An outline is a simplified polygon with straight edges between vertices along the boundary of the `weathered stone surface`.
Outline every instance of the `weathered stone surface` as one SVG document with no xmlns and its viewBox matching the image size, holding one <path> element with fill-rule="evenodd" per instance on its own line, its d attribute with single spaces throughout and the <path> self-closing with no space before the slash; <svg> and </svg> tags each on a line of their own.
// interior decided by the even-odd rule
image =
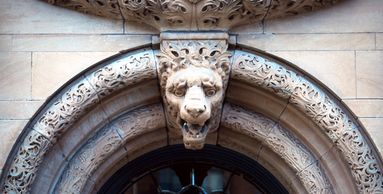
<svg viewBox="0 0 383 194">
<path fill-rule="evenodd" d="M 356 51 L 356 66 L 357 88 L 357 97 L 364 98 L 376 98 L 383 97 L 383 51 Z"/>
<path fill-rule="evenodd" d="M 44 99 L 50 95 L 61 86 L 71 78 L 75 75 L 79 73 L 83 70 L 97 62 L 114 54 L 114 52 L 37 52 L 33 54 L 33 59 L 32 82 L 32 99 Z"/>
<path fill-rule="evenodd" d="M 0 120 L 0 135 L 1 139 L 0 144 L 0 169 L 2 169 L 4 165 L 8 155 L 11 150 L 12 147 L 16 140 L 16 139 L 24 127 L 27 122 L 27 120 Z"/>
<path fill-rule="evenodd" d="M 31 53 L 27 52 L 0 52 L 0 100 L 25 100 L 30 99 L 31 94 L 30 90 L 31 86 Z"/>
<path fill-rule="evenodd" d="M 367 131 L 370 135 L 371 138 L 377 147 L 380 153 L 382 154 L 383 152 L 383 118 L 360 118 L 360 120 L 367 130 Z"/>
<path fill-rule="evenodd" d="M 151 43 L 151 36 L 133 35 L 12 35 L 12 47 L 8 49 L 15 51 L 119 51 L 124 50 L 142 45 Z M 0 44 L 2 39 L 0 35 Z"/>
<path fill-rule="evenodd" d="M 255 48 L 263 50 L 279 50 L 283 51 L 288 50 L 351 50 L 358 50 L 375 49 L 375 38 L 374 34 L 368 33 L 357 33 L 355 34 L 266 34 L 244 35 L 239 35 L 237 40 L 239 44 L 241 44 L 254 47 Z"/>
<path fill-rule="evenodd" d="M 294 51 L 289 52 L 271 52 L 274 54 L 296 65 L 315 77 L 317 79 L 318 79 L 327 86 L 339 96 L 343 98 L 346 97 L 355 97 L 356 93 L 355 84 L 355 73 L 354 52 L 352 51 Z"/>
<path fill-rule="evenodd" d="M 382 20 L 383 16 L 383 7 L 380 0 L 348 0 L 339 3 L 329 8 L 305 14 L 266 21 L 265 24 L 265 31 L 273 33 L 317 33 L 360 32 L 383 32 L 383 24 Z"/>
<path fill-rule="evenodd" d="M 0 7 L 0 33 L 7 34 L 16 34 L 23 33 L 21 34 L 40 33 L 77 33 L 88 34 L 111 33 L 123 33 L 123 26 L 122 21 L 112 20 L 96 17 L 53 6 L 45 2 L 34 0 L 21 0 L 17 1 L 11 0 L 2 0 Z"/>
<path fill-rule="evenodd" d="M 383 99 L 352 99 L 348 100 L 344 100 L 344 101 L 349 108 L 355 113 L 357 117 L 383 117 Z"/>
<path fill-rule="evenodd" d="M 30 119 L 32 115 L 36 112 L 41 105 L 42 105 L 43 101 L 0 101 L 0 119 Z"/>
</svg>

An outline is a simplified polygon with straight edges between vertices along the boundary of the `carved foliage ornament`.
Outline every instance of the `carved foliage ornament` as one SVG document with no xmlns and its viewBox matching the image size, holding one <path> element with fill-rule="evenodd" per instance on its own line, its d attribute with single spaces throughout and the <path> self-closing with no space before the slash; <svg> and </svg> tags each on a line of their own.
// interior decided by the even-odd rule
<svg viewBox="0 0 383 194">
<path fill-rule="evenodd" d="M 34 120 L 31 124 L 32 131 L 30 130 L 19 147 L 13 158 L 8 171 L 4 171 L 5 175 L 4 185 L 2 193 L 28 193 L 36 175 L 39 165 L 42 161 L 44 155 L 49 149 L 60 137 L 78 118 L 87 113 L 87 109 L 100 102 L 101 99 L 120 89 L 133 85 L 137 83 L 156 78 L 155 66 L 153 52 L 142 50 L 135 53 L 131 53 L 100 68 L 87 75 L 83 76 L 73 84 L 69 86 L 55 98 L 50 106 L 43 110 L 41 115 Z"/>
<path fill-rule="evenodd" d="M 148 24 L 160 30 L 169 30 L 173 29 L 180 30 L 218 30 L 216 29 L 226 30 L 238 25 L 258 22 L 264 19 L 280 17 L 306 12 L 331 5 L 339 0 L 46 0 L 50 3 L 61 6 L 92 14 L 117 19 L 124 19 L 128 21 L 136 21 Z"/>
<path fill-rule="evenodd" d="M 161 44 L 161 53 L 158 54 L 159 62 L 158 71 L 163 99 L 165 105 L 168 128 L 176 134 L 182 133 L 185 147 L 189 149 L 200 149 L 203 147 L 207 133 L 215 131 L 219 125 L 222 104 L 230 70 L 230 58 L 231 54 L 227 51 L 227 40 L 163 40 Z"/>
<path fill-rule="evenodd" d="M 293 70 L 285 67 L 273 61 L 261 56 L 241 51 L 236 51 L 235 53 L 231 80 L 232 79 L 240 80 L 255 87 L 260 87 L 268 90 L 283 98 L 288 99 L 290 103 L 294 105 L 319 126 L 334 144 L 344 155 L 360 193 L 383 193 L 383 177 L 382 170 L 379 165 L 378 157 L 374 152 L 361 132 L 362 131 L 349 114 L 343 109 L 329 96 L 311 82 Z"/>
</svg>

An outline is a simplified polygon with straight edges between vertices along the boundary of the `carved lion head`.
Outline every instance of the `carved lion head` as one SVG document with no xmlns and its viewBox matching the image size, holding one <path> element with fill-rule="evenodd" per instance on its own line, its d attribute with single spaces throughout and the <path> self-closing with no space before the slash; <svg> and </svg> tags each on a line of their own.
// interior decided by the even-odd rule
<svg viewBox="0 0 383 194">
<path fill-rule="evenodd" d="M 231 54 L 226 51 L 227 47 L 225 41 L 172 41 L 168 42 L 163 42 L 162 53 L 158 55 L 160 60 L 159 72 L 167 119 L 169 129 L 182 133 L 184 144 L 187 149 L 202 149 L 208 133 L 215 131 L 218 127 L 220 119 L 220 115 L 230 67 L 229 59 Z"/>
</svg>

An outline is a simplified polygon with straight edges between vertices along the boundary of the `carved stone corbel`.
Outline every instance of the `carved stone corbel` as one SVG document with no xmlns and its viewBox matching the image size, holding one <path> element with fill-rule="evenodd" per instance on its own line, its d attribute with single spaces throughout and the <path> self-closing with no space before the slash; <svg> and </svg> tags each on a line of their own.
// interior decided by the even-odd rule
<svg viewBox="0 0 383 194">
<path fill-rule="evenodd" d="M 202 149 L 207 135 L 218 128 L 221 117 L 221 113 L 222 105 L 231 67 L 230 62 L 231 53 L 227 51 L 228 45 L 228 35 L 225 33 L 194 33 L 188 34 L 162 33 L 160 39 L 160 52 L 157 56 L 159 60 L 159 64 L 157 68 L 164 105 L 168 128 L 173 134 L 182 134 L 184 144 L 187 149 Z"/>
</svg>

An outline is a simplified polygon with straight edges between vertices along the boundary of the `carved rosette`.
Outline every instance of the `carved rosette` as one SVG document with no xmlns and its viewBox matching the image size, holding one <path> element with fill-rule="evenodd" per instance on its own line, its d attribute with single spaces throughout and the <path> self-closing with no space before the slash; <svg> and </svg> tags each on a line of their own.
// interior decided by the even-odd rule
<svg viewBox="0 0 383 194">
<path fill-rule="evenodd" d="M 315 122 L 342 152 L 349 165 L 351 171 L 360 192 L 361 193 L 383 193 L 383 175 L 378 163 L 377 157 L 371 149 L 360 131 L 361 131 L 349 115 L 342 110 L 328 95 L 308 80 L 294 71 L 258 55 L 240 51 L 236 51 L 232 68 L 232 79 L 240 80 L 250 85 L 263 88 L 272 92 L 281 97 L 289 100 L 289 103 L 293 104 Z"/>
<path fill-rule="evenodd" d="M 219 125 L 221 110 L 230 70 L 230 58 L 231 54 L 227 50 L 228 45 L 227 40 L 162 40 L 161 45 L 161 52 L 157 55 L 159 60 L 158 73 L 168 126 L 171 132 L 178 135 L 182 134 L 185 147 L 189 149 L 201 149 L 204 145 L 207 134 L 215 131 Z"/>
<path fill-rule="evenodd" d="M 243 0 L 46 0 L 53 4 L 96 15 L 117 19 L 123 19 L 129 21 L 135 21 L 147 24 L 156 28 L 161 31 L 170 30 L 228 30 L 233 27 L 244 24 L 250 24 L 262 21 L 266 18 L 271 18 L 282 17 L 310 11 L 329 6 L 337 2 L 339 0 Z"/>
<path fill-rule="evenodd" d="M 12 163 L 7 173 L 4 183 L 3 193 L 28 193 L 39 166 L 43 159 L 44 155 L 49 149 L 51 144 L 54 144 L 67 129 L 77 120 L 82 116 L 87 113 L 88 109 L 100 102 L 103 97 L 119 89 L 133 85 L 140 82 L 152 79 L 156 79 L 154 56 L 152 51 L 141 50 L 140 52 L 131 54 L 115 61 L 89 74 L 80 77 L 78 81 L 66 88 L 37 118 L 33 122 L 32 130 L 27 134 L 15 155 Z"/>
</svg>

